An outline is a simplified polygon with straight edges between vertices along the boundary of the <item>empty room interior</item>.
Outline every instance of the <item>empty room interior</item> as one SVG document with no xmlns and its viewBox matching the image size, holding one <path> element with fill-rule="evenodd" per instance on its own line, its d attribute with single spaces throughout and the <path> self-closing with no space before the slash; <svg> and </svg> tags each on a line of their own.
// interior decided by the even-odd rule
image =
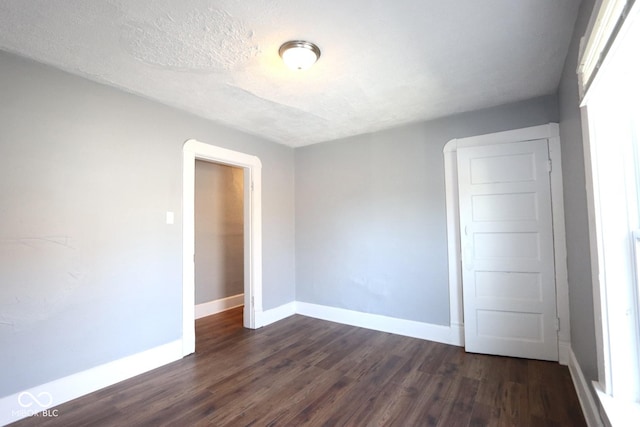
<svg viewBox="0 0 640 427">
<path fill-rule="evenodd" d="M 299 1 L 1 0 L 0 13 L 0 425 L 419 425 L 616 426 L 637 425 L 640 403 L 640 115 L 636 102 L 640 93 L 640 3 L 633 0 L 400 0 Z"/>
</svg>

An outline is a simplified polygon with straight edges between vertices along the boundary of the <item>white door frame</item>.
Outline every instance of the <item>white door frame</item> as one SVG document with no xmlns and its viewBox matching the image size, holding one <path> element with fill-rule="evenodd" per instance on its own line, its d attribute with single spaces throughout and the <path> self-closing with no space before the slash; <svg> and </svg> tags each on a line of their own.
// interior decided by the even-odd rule
<svg viewBox="0 0 640 427">
<path fill-rule="evenodd" d="M 183 334 L 182 338 L 183 356 L 193 353 L 195 349 L 195 183 L 195 159 L 202 160 L 243 168 L 244 172 L 244 316 L 244 327 L 255 329 L 261 326 L 257 320 L 262 312 L 262 247 L 261 216 L 261 162 L 258 157 L 218 147 L 190 139 L 184 143 L 183 150 Z"/>
<path fill-rule="evenodd" d="M 551 185 L 552 212 L 557 311 L 560 321 L 558 338 L 559 342 L 559 359 L 562 364 L 568 364 L 570 344 L 570 332 L 565 230 L 560 141 L 558 123 L 549 124 L 465 138 L 450 140 L 443 148 L 444 158 L 447 222 L 450 310 L 450 322 L 452 329 L 459 330 L 459 342 L 464 343 L 464 332 L 460 232 L 457 172 L 457 149 L 461 148 L 542 139 L 547 139 L 549 144 L 549 153 L 552 165 L 550 178 Z"/>
</svg>

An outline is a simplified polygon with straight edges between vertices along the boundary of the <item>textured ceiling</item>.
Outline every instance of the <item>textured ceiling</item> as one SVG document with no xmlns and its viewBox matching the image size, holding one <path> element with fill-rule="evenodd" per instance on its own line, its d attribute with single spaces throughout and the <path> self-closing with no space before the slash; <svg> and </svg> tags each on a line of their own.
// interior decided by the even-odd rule
<svg viewBox="0 0 640 427">
<path fill-rule="evenodd" d="M 14 52 L 80 75 L 151 98 L 244 131 L 290 146 L 306 145 L 553 93 L 558 85 L 580 0 L 217 0 L 0 0 L 0 49 Z M 280 60 L 277 49 L 285 40 L 304 39 L 316 43 L 322 51 L 321 59 L 308 71 L 290 71 Z"/>
</svg>

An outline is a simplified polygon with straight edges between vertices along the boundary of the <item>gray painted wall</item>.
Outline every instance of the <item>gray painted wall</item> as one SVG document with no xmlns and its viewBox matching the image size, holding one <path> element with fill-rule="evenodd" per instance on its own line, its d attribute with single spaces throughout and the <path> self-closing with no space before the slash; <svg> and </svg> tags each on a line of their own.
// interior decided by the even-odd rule
<svg viewBox="0 0 640 427">
<path fill-rule="evenodd" d="M 181 334 L 181 226 L 182 143 L 190 138 L 258 156 L 263 164 L 263 265 L 264 309 L 297 300 L 442 325 L 449 323 L 443 145 L 451 139 L 561 121 L 567 204 L 573 348 L 587 374 L 593 349 L 593 330 L 577 328 L 585 309 L 591 311 L 588 260 L 579 252 L 587 250 L 579 236 L 587 229 L 579 226 L 570 232 L 575 214 L 583 208 L 584 196 L 568 194 L 585 188 L 580 174 L 582 158 L 570 70 L 569 59 L 560 89 L 561 115 L 554 95 L 333 142 L 291 149 L 164 106 L 0 51 L 0 201 L 0 348 L 12 350 L 0 352 L 0 397 L 178 339 Z M 166 225 L 165 211 L 176 211 L 176 225 Z"/>
<path fill-rule="evenodd" d="M 196 160 L 195 169 L 195 303 L 200 304 L 244 293 L 244 220 L 243 216 L 244 178 L 244 169 L 204 161 Z"/>
<path fill-rule="evenodd" d="M 471 136 L 543 124 L 558 121 L 556 96 L 549 96 L 510 105 L 488 109 L 372 134 L 299 148 L 295 150 L 296 173 L 295 201 L 296 213 L 296 300 L 441 325 L 449 325 L 449 303 L 443 147 L 451 139 Z"/>
<path fill-rule="evenodd" d="M 293 149 L 230 129 L 162 105 L 0 51 L 0 218 L 0 393 L 1 397 L 181 338 L 182 295 L 181 238 L 182 145 L 189 137 L 260 157 L 263 165 L 263 288 L 265 310 L 294 300 L 294 154 Z M 165 211 L 176 212 L 176 224 L 165 224 Z"/>
<path fill-rule="evenodd" d="M 576 72 L 580 39 L 584 34 L 595 0 L 583 0 L 580 9 L 559 88 L 560 136 L 561 135 L 567 248 L 567 255 L 572 348 L 587 380 L 597 380 L 597 367 L 592 284 L 590 259 L 583 144 L 582 135 L 582 126 L 579 107 L 578 82 Z"/>
</svg>

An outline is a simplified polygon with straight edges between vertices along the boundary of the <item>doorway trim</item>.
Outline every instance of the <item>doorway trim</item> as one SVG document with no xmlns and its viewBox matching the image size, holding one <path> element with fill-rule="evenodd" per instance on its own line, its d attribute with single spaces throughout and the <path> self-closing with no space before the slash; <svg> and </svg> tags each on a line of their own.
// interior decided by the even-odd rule
<svg viewBox="0 0 640 427">
<path fill-rule="evenodd" d="M 559 320 L 559 360 L 561 364 L 568 364 L 570 348 L 570 333 L 568 287 L 567 258 L 565 231 L 560 139 L 559 134 L 559 127 L 556 123 L 451 140 L 446 143 L 443 149 L 444 159 L 447 224 L 450 311 L 450 323 L 453 330 L 459 331 L 459 341 L 464 344 L 464 331 L 460 231 L 457 170 L 457 148 L 470 147 L 543 139 L 548 139 L 551 170 L 550 177 L 551 192 L 556 294 L 557 313 Z"/>
<path fill-rule="evenodd" d="M 261 178 L 262 163 L 258 157 L 204 143 L 190 138 L 183 145 L 183 296 L 183 332 L 182 336 L 183 356 L 193 353 L 195 349 L 195 160 L 203 160 L 242 168 L 244 172 L 244 307 L 244 326 L 251 329 L 260 327 L 259 321 L 262 311 L 262 251 Z"/>
</svg>

